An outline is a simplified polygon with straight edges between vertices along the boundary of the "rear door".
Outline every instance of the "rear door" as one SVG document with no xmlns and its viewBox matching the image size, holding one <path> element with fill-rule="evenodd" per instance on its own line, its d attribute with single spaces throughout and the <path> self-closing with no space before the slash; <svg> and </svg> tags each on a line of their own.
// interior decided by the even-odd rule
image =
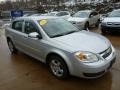
<svg viewBox="0 0 120 90">
<path fill-rule="evenodd" d="M 24 20 L 16 20 L 18 21 L 14 21 L 12 24 L 12 28 L 11 33 L 12 39 L 17 49 L 19 49 L 23 51 L 24 50 L 23 39 L 24 38 L 23 35 L 23 24 Z"/>
</svg>

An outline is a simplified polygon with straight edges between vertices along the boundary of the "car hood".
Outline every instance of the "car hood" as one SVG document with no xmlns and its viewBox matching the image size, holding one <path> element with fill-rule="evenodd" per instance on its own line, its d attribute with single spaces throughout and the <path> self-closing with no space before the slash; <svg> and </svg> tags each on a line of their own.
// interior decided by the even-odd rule
<svg viewBox="0 0 120 90">
<path fill-rule="evenodd" d="M 69 47 L 69 50 L 73 52 L 80 51 L 87 51 L 95 53 L 99 53 L 104 51 L 105 50 L 110 47 L 110 43 L 109 40 L 102 36 L 91 32 L 84 31 L 80 31 L 80 32 L 73 33 L 71 34 L 59 37 L 53 38 L 57 45 L 57 46 L 62 48 L 63 49 L 65 49 L 66 47 L 67 51 Z M 62 47 L 61 46 L 62 43 Z"/>
<path fill-rule="evenodd" d="M 67 20 L 70 21 L 79 22 L 83 22 L 87 20 L 87 18 L 74 17 L 71 17 Z"/>
<path fill-rule="evenodd" d="M 120 22 L 120 17 L 106 17 L 108 18 L 104 18 L 103 22 Z"/>
</svg>

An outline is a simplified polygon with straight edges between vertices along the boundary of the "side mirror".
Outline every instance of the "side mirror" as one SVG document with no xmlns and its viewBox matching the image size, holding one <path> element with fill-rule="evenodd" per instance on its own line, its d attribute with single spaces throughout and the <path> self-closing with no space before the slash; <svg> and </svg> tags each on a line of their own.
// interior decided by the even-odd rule
<svg viewBox="0 0 120 90">
<path fill-rule="evenodd" d="M 33 33 L 28 34 L 28 38 L 29 37 L 36 40 L 41 39 L 43 38 L 36 32 L 31 32 Z"/>
</svg>

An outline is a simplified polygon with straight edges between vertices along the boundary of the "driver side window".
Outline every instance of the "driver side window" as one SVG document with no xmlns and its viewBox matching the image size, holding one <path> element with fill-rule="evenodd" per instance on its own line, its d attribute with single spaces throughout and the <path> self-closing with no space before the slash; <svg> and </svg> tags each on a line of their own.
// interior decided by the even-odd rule
<svg viewBox="0 0 120 90">
<path fill-rule="evenodd" d="M 38 32 L 38 30 L 36 26 L 36 25 L 29 21 L 25 21 L 24 33 L 25 32 L 27 34 L 29 34 L 33 32 Z"/>
</svg>

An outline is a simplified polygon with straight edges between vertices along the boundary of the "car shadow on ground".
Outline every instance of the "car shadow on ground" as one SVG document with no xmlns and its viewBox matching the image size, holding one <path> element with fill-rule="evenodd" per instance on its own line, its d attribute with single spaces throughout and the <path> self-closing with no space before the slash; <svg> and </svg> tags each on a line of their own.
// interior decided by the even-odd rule
<svg viewBox="0 0 120 90">
<path fill-rule="evenodd" d="M 7 65 L 5 69 L 6 70 L 10 71 L 10 74 L 8 71 L 9 76 L 8 78 L 6 73 L 5 75 L 3 76 L 7 78 L 1 79 L 5 82 L 6 79 L 7 81 L 7 83 L 5 84 L 3 85 L 3 83 L 1 82 L 3 86 L 5 88 L 7 87 L 11 88 L 12 87 L 21 88 L 21 86 L 23 86 L 22 88 L 29 88 L 29 90 L 34 87 L 35 88 L 44 88 L 44 90 L 78 90 L 111 90 L 112 86 L 112 76 L 111 72 L 106 73 L 105 75 L 99 78 L 95 79 L 85 79 L 77 77 L 71 76 L 68 79 L 64 80 L 60 80 L 56 78 L 50 73 L 49 72 L 47 66 L 39 61 L 23 53 L 19 52 L 18 53 L 18 54 L 11 55 L 8 49 L 8 45 L 6 50 L 6 47 L 4 52 L 1 53 L 4 53 L 6 55 L 7 52 L 7 58 L 6 56 L 4 62 L 6 62 L 6 66 Z M 1 85 L 0 89 L 2 87 Z M 3 90 L 2 88 L 1 90 Z M 4 86 L 5 85 L 5 87 Z"/>
<path fill-rule="evenodd" d="M 17 74 L 15 75 L 20 75 L 21 69 L 22 69 L 21 79 L 26 77 L 28 81 L 27 82 L 29 81 L 29 83 L 38 83 L 42 84 L 45 89 L 46 87 L 46 90 L 49 88 L 51 90 L 68 90 L 66 89 L 73 90 L 84 90 L 82 89 L 87 90 L 111 90 L 112 78 L 111 72 L 106 73 L 106 74 L 99 78 L 93 79 L 85 79 L 77 77 L 71 76 L 64 80 L 62 80 L 58 79 L 51 74 L 48 70 L 47 66 L 39 61 L 27 55 L 20 52 L 18 54 L 20 55 L 15 55 L 11 56 L 12 62 L 11 60 L 13 67 L 14 65 L 13 71 Z M 19 58 L 22 57 L 22 60 Z M 25 79 L 24 82 L 26 82 Z"/>
<path fill-rule="evenodd" d="M 110 35 L 115 36 L 116 36 L 120 37 L 120 32 L 111 32 Z"/>
</svg>

